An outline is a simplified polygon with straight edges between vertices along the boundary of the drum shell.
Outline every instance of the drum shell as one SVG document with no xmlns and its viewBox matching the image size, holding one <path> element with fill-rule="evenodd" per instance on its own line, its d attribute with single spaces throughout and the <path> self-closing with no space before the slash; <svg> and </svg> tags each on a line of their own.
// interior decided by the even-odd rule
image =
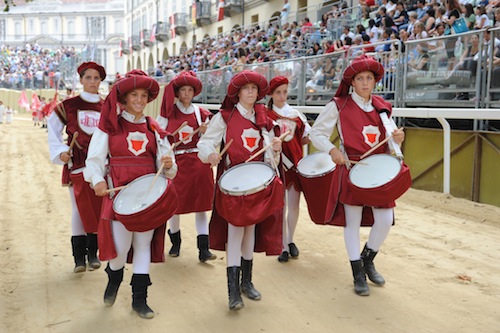
<svg viewBox="0 0 500 333">
<path fill-rule="evenodd" d="M 331 200 L 331 191 L 334 184 L 334 178 L 336 167 L 334 164 L 332 168 L 313 175 L 311 174 L 306 175 L 305 173 L 297 171 L 299 181 L 307 204 L 309 215 L 312 221 L 322 224 L 326 222 L 333 213 L 328 211 L 329 204 Z M 298 165 L 307 158 L 314 158 L 314 153 L 300 160 Z M 331 159 L 328 154 L 323 154 L 324 158 Z"/>
<path fill-rule="evenodd" d="M 160 175 L 157 180 L 159 182 L 167 182 L 167 186 L 162 194 L 154 203 L 142 210 L 131 214 L 122 214 L 116 211 L 114 203 L 113 205 L 113 209 L 117 218 L 129 231 L 142 232 L 158 228 L 174 215 L 178 205 L 178 200 L 176 192 L 171 180 Z M 134 190 L 134 185 L 142 176 L 129 183 L 129 190 Z M 116 200 L 120 194 L 119 192 L 115 199 Z M 145 175 L 150 176 L 155 174 Z"/>
<path fill-rule="evenodd" d="M 220 183 L 220 178 L 216 188 L 215 203 L 216 209 L 219 215 L 229 223 L 236 226 L 244 226 L 256 224 L 262 222 L 268 217 L 272 215 L 277 211 L 283 209 L 284 205 L 284 187 L 281 179 L 274 174 L 273 178 L 249 192 L 249 194 L 233 193 L 221 188 Z M 252 162 L 257 163 L 265 164 L 261 162 Z M 229 172 L 232 168 L 225 171 Z M 239 167 L 237 165 L 233 168 Z"/>
<path fill-rule="evenodd" d="M 398 174 L 391 180 L 378 186 L 370 188 L 362 188 L 353 184 L 350 177 L 347 178 L 348 185 L 354 199 L 368 206 L 372 206 L 376 207 L 380 206 L 384 206 L 400 197 L 411 187 L 412 181 L 409 167 L 402 161 Z"/>
</svg>

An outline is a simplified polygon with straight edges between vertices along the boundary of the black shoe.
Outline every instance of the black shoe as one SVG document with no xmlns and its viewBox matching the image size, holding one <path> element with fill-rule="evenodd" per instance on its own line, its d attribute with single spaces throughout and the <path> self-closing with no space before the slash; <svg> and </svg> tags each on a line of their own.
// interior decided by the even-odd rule
<svg viewBox="0 0 500 333">
<path fill-rule="evenodd" d="M 281 262 L 288 262 L 289 257 L 289 253 L 287 251 L 283 251 L 278 257 L 278 261 Z"/>
<path fill-rule="evenodd" d="M 292 258 L 293 259 L 297 259 L 299 255 L 299 251 L 295 243 L 291 243 L 287 246 L 289 246 L 290 255 Z"/>
</svg>

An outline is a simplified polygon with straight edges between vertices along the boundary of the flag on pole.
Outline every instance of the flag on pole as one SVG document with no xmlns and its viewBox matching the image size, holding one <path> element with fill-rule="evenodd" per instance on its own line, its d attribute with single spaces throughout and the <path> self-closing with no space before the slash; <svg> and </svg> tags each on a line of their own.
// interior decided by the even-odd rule
<svg viewBox="0 0 500 333">
<path fill-rule="evenodd" d="M 170 28 L 171 38 L 175 38 L 176 36 L 174 20 L 174 16 L 172 14 L 169 19 L 170 24 Z"/>
<path fill-rule="evenodd" d="M 123 40 L 120 40 L 119 45 L 119 57 L 122 57 L 123 53 L 122 51 L 123 49 Z"/>
<path fill-rule="evenodd" d="M 157 26 L 156 22 L 155 24 L 153 24 L 150 35 L 149 40 L 150 42 L 154 42 L 156 39 L 155 37 Z"/>
<path fill-rule="evenodd" d="M 140 32 L 140 43 L 141 47 L 144 47 L 144 32 L 142 29 Z"/>
<path fill-rule="evenodd" d="M 58 93 L 56 91 L 54 96 L 51 102 L 46 104 L 43 108 L 42 110 L 42 114 L 45 116 L 49 116 L 53 111 L 55 108 L 57 104 Z"/>
<path fill-rule="evenodd" d="M 30 111 L 30 106 L 27 98 L 25 90 L 23 90 L 20 95 L 19 99 L 18 100 L 18 104 L 21 108 L 25 108 L 27 112 L 29 109 Z"/>
<path fill-rule="evenodd" d="M 31 102 L 31 110 L 34 111 L 35 111 L 40 108 L 41 104 L 40 99 L 39 101 L 38 95 L 34 92 L 32 93 Z"/>
<path fill-rule="evenodd" d="M 218 10 L 218 14 L 217 21 L 222 21 L 224 18 L 224 10 L 225 4 L 224 0 L 219 0 Z"/>
</svg>

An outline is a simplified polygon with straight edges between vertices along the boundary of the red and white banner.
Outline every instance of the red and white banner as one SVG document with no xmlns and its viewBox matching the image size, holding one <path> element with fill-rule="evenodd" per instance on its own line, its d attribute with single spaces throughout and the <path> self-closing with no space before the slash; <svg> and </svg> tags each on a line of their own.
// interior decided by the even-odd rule
<svg viewBox="0 0 500 333">
<path fill-rule="evenodd" d="M 123 49 L 123 40 L 120 40 L 119 45 L 119 57 L 122 57 L 123 53 L 122 51 Z"/>
<path fill-rule="evenodd" d="M 30 107 L 26 94 L 25 90 L 23 90 L 20 95 L 19 99 L 18 100 L 18 104 L 21 108 L 25 108 L 27 111 L 31 108 Z"/>
<path fill-rule="evenodd" d="M 176 36 L 174 20 L 174 16 L 172 14 L 169 19 L 170 26 L 170 30 L 171 38 L 175 38 Z"/>
<path fill-rule="evenodd" d="M 31 102 L 31 110 L 34 111 L 35 111 L 40 108 L 41 104 L 40 99 L 39 101 L 38 95 L 34 92 L 32 93 Z"/>
<path fill-rule="evenodd" d="M 157 24 L 153 24 L 149 38 L 150 43 L 151 42 L 154 42 L 156 40 L 155 37 Z"/>
<path fill-rule="evenodd" d="M 218 14 L 217 21 L 220 21 L 224 19 L 224 13 L 225 1 L 223 0 L 219 0 L 218 10 Z"/>
</svg>

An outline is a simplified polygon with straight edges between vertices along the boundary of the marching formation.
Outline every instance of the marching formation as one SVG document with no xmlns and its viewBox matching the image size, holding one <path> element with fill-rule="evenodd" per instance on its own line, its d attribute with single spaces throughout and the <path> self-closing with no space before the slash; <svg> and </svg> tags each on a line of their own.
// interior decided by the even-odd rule
<svg viewBox="0 0 500 333">
<path fill-rule="evenodd" d="M 63 165 L 62 184 L 68 187 L 72 205 L 71 243 L 76 273 L 97 269 L 106 261 L 107 284 L 104 290 L 104 304 L 109 307 L 114 304 L 124 277 L 125 263 L 132 263 L 132 308 L 143 318 L 153 318 L 155 314 L 147 303 L 148 288 L 152 285 L 150 263 L 165 262 L 165 235 L 170 237 L 169 257 L 179 257 L 181 253 L 180 215 L 194 213 L 200 262 L 208 262 L 217 258 L 210 250 L 226 251 L 228 309 L 237 311 L 245 306 L 241 295 L 258 302 L 263 297 L 252 281 L 255 251 L 277 256 L 277 262 L 284 264 L 299 257 L 299 249 L 294 240 L 299 213 L 300 196 L 303 191 L 313 223 L 343 226 L 345 244 L 352 269 L 355 293 L 364 297 L 370 293 L 366 277 L 376 285 L 383 285 L 386 281 L 375 268 L 374 259 L 394 223 L 394 201 L 411 186 L 411 178 L 400 148 L 405 136 L 391 118 L 391 104 L 371 93 L 383 74 L 382 64 L 364 55 L 355 59 L 346 69 L 335 97 L 329 102 L 311 127 L 305 116 L 287 103 L 289 79 L 279 75 L 268 81 L 262 74 L 246 70 L 239 72 L 230 81 L 220 110 L 215 114 L 192 103 L 193 98 L 203 90 L 202 83 L 193 72 L 182 72 L 165 87 L 159 117 L 155 120 L 144 114 L 145 106 L 160 94 L 160 85 L 140 70 L 132 70 L 114 84 L 105 100 L 100 99 L 98 88 L 106 73 L 103 67 L 93 62 L 82 63 L 78 70 L 84 90 L 80 95 L 63 100 L 47 120 L 51 162 Z M 361 251 L 360 226 L 371 226 L 368 240 Z M 318 151 L 303 157 L 303 145 L 312 144 Z M 258 102 L 269 95 L 267 106 Z M 64 130 L 68 138 L 67 144 L 63 139 Z"/>
</svg>

